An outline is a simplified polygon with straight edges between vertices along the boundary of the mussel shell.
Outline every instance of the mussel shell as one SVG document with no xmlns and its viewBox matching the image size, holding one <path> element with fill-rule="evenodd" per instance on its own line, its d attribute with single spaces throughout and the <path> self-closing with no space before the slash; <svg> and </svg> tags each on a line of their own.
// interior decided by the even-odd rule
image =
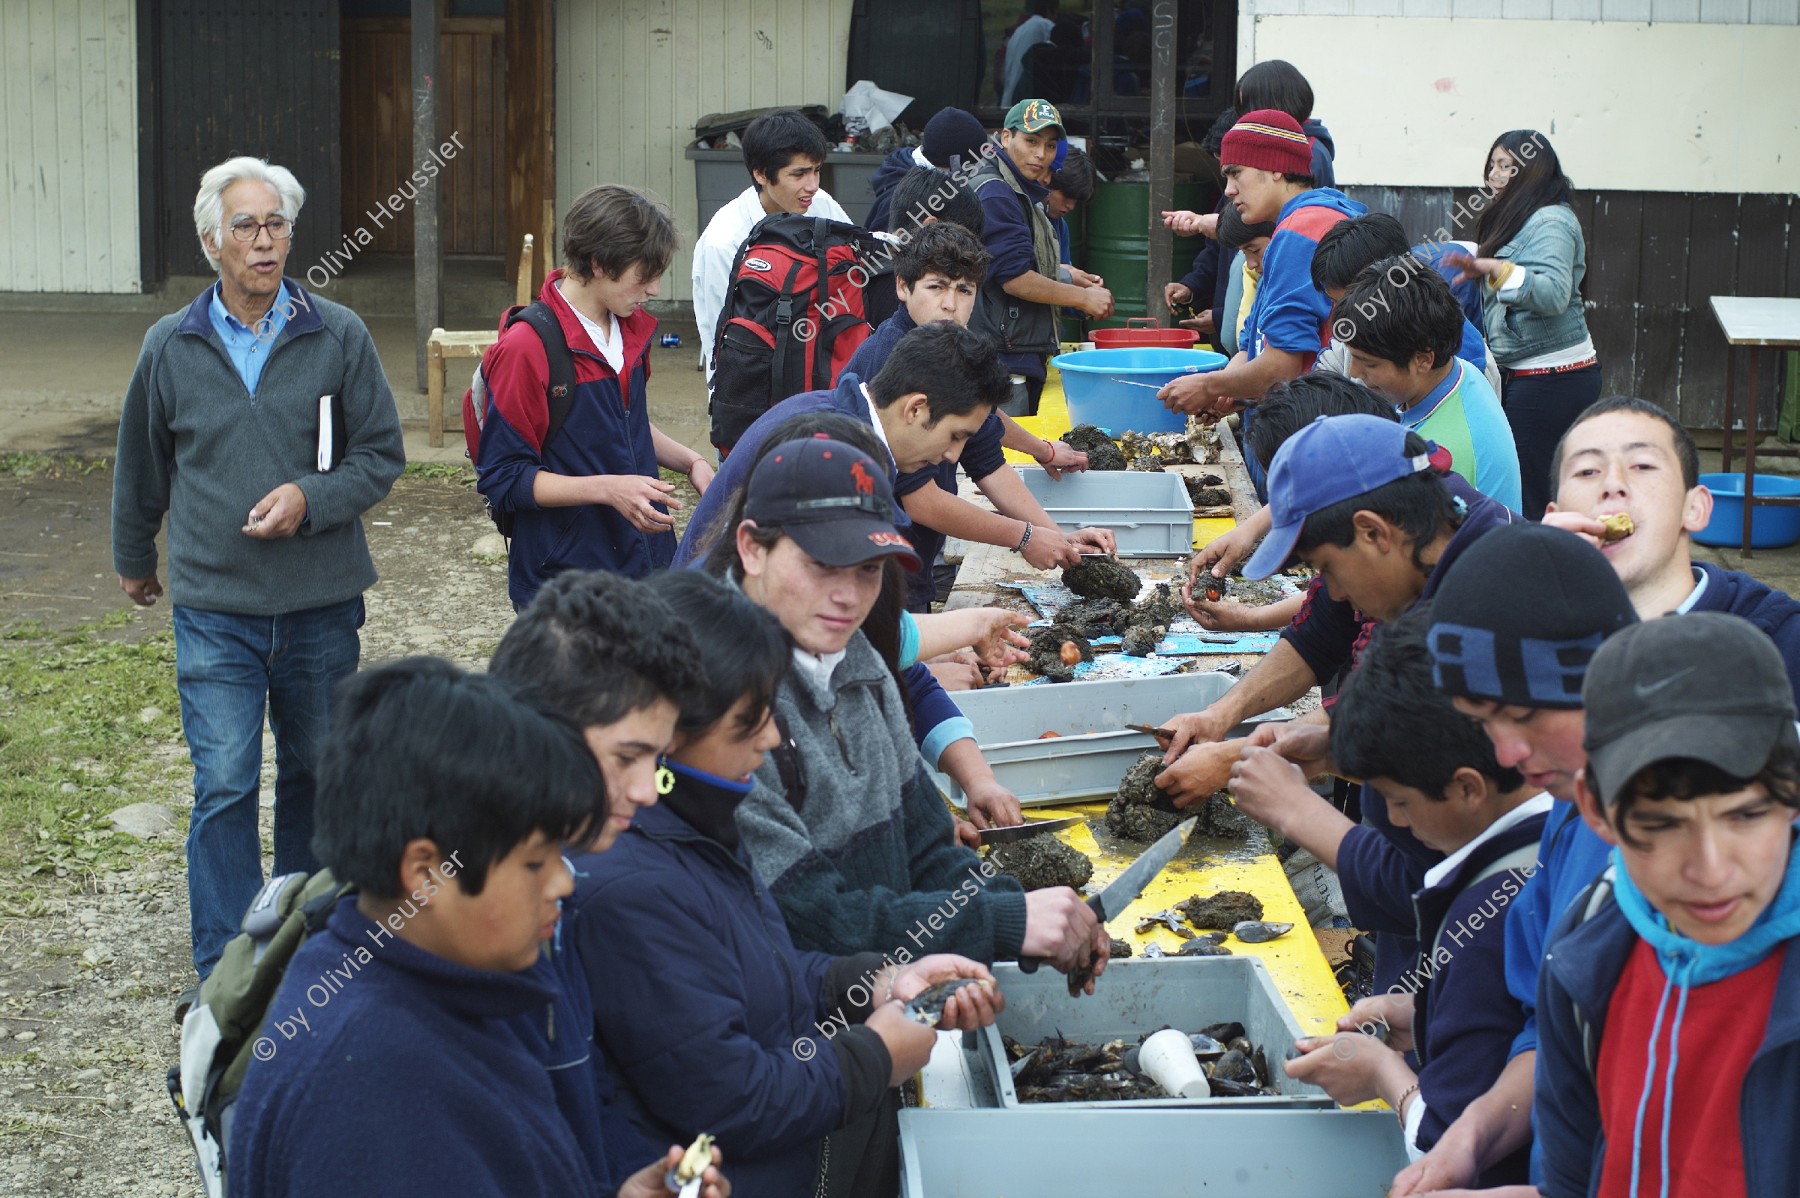
<svg viewBox="0 0 1800 1198">
<path fill-rule="evenodd" d="M 953 994 L 967 986 L 976 985 L 991 988 L 991 984 L 986 979 L 968 978 L 953 978 L 927 988 L 904 1005 L 904 1012 L 908 1017 L 925 1026 L 935 1028 L 940 1021 L 947 1003 Z"/>
<path fill-rule="evenodd" d="M 1228 1050 L 1226 1045 L 1215 1039 L 1204 1034 L 1197 1033 L 1189 1035 L 1190 1042 L 1197 1057 L 1203 1060 L 1216 1059 L 1223 1056 Z"/>
<path fill-rule="evenodd" d="M 1209 1074 L 1209 1078 L 1240 1082 L 1252 1086 L 1256 1085 L 1256 1072 L 1250 1060 L 1243 1052 L 1233 1049 L 1213 1063 Z"/>
<path fill-rule="evenodd" d="M 1200 1029 L 1200 1033 L 1220 1042 L 1225 1043 L 1245 1035 L 1245 1028 L 1241 1022 L 1227 1021 L 1204 1027 Z"/>
<path fill-rule="evenodd" d="M 1209 1086 L 1214 1097 L 1253 1097 L 1262 1095 L 1261 1089 L 1253 1083 L 1226 1078 L 1217 1077 L 1209 1079 Z"/>
<path fill-rule="evenodd" d="M 1194 938 L 1183 943 L 1177 951 L 1177 956 L 1188 957 L 1211 956 L 1232 956 L 1232 952 L 1213 941 L 1202 938 Z"/>
<path fill-rule="evenodd" d="M 1271 941 L 1291 931 L 1294 925 L 1290 923 L 1257 921 L 1240 921 L 1232 927 L 1232 933 L 1240 940 L 1247 943 L 1261 943 Z"/>
</svg>

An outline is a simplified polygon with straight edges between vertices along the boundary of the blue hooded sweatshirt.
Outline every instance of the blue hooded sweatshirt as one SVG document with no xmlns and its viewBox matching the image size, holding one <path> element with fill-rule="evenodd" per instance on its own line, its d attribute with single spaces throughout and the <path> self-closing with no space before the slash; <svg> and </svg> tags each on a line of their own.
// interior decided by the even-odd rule
<svg viewBox="0 0 1800 1198">
<path fill-rule="evenodd" d="M 1589 916 L 1590 899 L 1583 895 L 1564 916 L 1544 959 L 1539 997 L 1542 1038 L 1537 1064 L 1533 1114 L 1544 1171 L 1538 1190 L 1547 1198 L 1586 1198 L 1596 1190 L 1604 1147 L 1595 1077 L 1610 1001 L 1633 950 L 1641 939 L 1652 946 L 1666 981 L 1661 1016 L 1669 1022 L 1674 1051 L 1639 1099 L 1640 1114 L 1654 1095 L 1663 1101 L 1662 1126 L 1681 1116 L 1670 1084 L 1682 1051 L 1706 1054 L 1708 1045 L 1680 1043 L 1680 1024 L 1689 989 L 1750 969 L 1787 944 L 1762 1040 L 1744 1077 L 1721 1081 L 1739 1086 L 1739 1114 L 1746 1192 L 1754 1196 L 1800 1193 L 1800 1020 L 1800 955 L 1790 943 L 1800 935 L 1800 854 L 1791 843 L 1785 879 L 1773 902 L 1742 937 L 1722 946 L 1700 945 L 1674 931 L 1637 891 L 1617 854 L 1607 879 L 1613 890 Z M 1633 1143 L 1633 1161 L 1659 1156 L 1667 1163 L 1667 1146 L 1640 1136 Z"/>
<path fill-rule="evenodd" d="M 1745 618 L 1768 635 L 1781 653 L 1796 695 L 1800 697 L 1800 602 L 1782 591 L 1774 589 L 1746 574 L 1703 561 L 1696 561 L 1692 564 L 1704 579 L 1704 588 L 1690 610 L 1724 612 Z"/>
</svg>

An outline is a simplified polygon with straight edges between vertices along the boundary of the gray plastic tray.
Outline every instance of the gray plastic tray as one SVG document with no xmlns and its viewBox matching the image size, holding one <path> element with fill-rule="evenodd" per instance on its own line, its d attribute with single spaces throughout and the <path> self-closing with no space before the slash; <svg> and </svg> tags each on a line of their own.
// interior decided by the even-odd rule
<svg viewBox="0 0 1800 1198">
<path fill-rule="evenodd" d="M 1028 806 L 1088 801 L 1111 797 L 1129 766 L 1158 743 L 1148 734 L 1124 730 L 1126 723 L 1158 726 L 1177 713 L 1199 711 L 1223 695 L 1235 681 L 1228 675 L 1211 671 L 1142 679 L 1119 679 L 957 692 L 953 699 L 974 725 L 975 739 L 999 781 Z M 957 807 L 967 805 L 962 789 L 944 773 L 931 770 L 934 783 Z M 1286 709 L 1276 709 L 1255 722 L 1291 718 Z M 1057 737 L 1039 739 L 1052 730 Z"/>
<path fill-rule="evenodd" d="M 1186 557 L 1193 549 L 1193 503 L 1180 476 L 1170 472 L 1098 471 L 1065 474 L 1061 480 L 1053 480 L 1041 469 L 1021 468 L 1018 472 L 1028 489 L 1064 531 L 1090 526 L 1112 529 L 1120 557 Z"/>
<path fill-rule="evenodd" d="M 1007 1005 L 994 1024 L 964 1038 L 964 1049 L 975 1057 L 971 1072 L 986 1071 L 986 1087 L 1002 1106 L 1028 1110 L 1159 1109 L 1175 1107 L 1328 1108 L 1334 1104 L 1323 1090 L 1288 1078 L 1279 1064 L 1301 1031 L 1262 963 L 1252 956 L 1192 958 L 1128 959 L 1110 962 L 1092 997 L 1071 1000 L 1063 977 L 1050 969 L 1024 975 L 1014 963 L 997 963 L 993 968 Z M 1134 1043 L 1143 1035 L 1168 1025 L 1193 1034 L 1208 1025 L 1228 1021 L 1242 1022 L 1252 1044 L 1264 1050 L 1279 1094 L 1271 1096 L 1020 1104 L 1001 1036 L 1034 1045 L 1052 1034 L 1092 1045 L 1120 1039 Z"/>
<path fill-rule="evenodd" d="M 946 1110 L 914 1108 L 899 1112 L 903 1198 L 1093 1198 L 1097 1195 L 1128 1195 L 1140 1198 L 1381 1198 L 1407 1160 L 1395 1118 L 1386 1111 L 1197 1109 L 1123 1110 Z"/>
</svg>

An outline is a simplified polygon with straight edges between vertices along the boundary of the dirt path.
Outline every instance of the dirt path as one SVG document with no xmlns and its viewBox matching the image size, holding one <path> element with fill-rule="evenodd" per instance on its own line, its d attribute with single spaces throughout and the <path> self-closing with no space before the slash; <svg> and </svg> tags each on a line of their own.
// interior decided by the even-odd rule
<svg viewBox="0 0 1800 1198">
<path fill-rule="evenodd" d="M 190 1195 L 201 1192 L 163 1080 L 178 1050 L 172 1003 L 190 978 L 185 862 L 181 842 L 191 801 L 191 774 L 175 711 L 108 698 L 101 665 L 83 667 L 96 704 L 119 707 L 103 715 L 119 733 L 119 762 L 57 762 L 45 776 L 68 776 L 47 798 L 100 811 L 138 801 L 160 802 L 177 814 L 178 827 L 149 842 L 126 842 L 103 833 L 21 828 L 0 855 L 0 1158 L 0 1195 Z M 155 649 L 168 638 L 168 605 L 127 615 L 111 569 L 107 527 L 111 472 L 92 462 L 39 463 L 27 476 L 0 475 L 0 648 L 19 656 L 87 652 L 79 644 L 125 641 Z M 503 561 L 472 552 L 491 527 L 472 488 L 454 478 L 407 476 L 366 519 L 381 582 L 369 594 L 362 653 L 365 666 L 420 652 L 481 666 L 511 619 Z M 0 736 L 31 722 L 31 695 L 0 691 Z M 263 818 L 266 849 L 272 769 L 265 765 Z"/>
</svg>

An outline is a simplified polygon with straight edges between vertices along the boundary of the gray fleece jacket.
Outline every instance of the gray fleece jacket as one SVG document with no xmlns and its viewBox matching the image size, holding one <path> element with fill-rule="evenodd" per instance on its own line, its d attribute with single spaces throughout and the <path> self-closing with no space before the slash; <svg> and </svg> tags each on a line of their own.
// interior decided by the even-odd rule
<svg viewBox="0 0 1800 1198">
<path fill-rule="evenodd" d="M 119 430 L 112 512 L 114 566 L 124 578 L 145 578 L 157 572 L 156 536 L 165 513 L 169 519 L 169 595 L 175 605 L 250 615 L 273 615 L 319 607 L 358 596 L 377 580 L 360 515 L 386 495 L 404 466 L 404 447 L 395 403 L 366 326 L 350 309 L 309 293 L 289 278 L 295 310 L 272 344 L 254 396 L 248 392 L 212 326 L 208 309 L 214 289 L 209 287 L 184 311 L 161 318 L 148 332 L 124 401 Z M 307 521 L 293 537 L 260 541 L 241 532 L 249 510 L 278 485 L 296 483 L 307 499 Z M 328 473 L 317 470 L 320 397 L 340 395 L 346 433 L 342 460 Z"/>
<path fill-rule="evenodd" d="M 791 670 L 774 697 L 774 709 L 798 760 L 799 794 L 783 781 L 780 749 L 755 773 L 753 790 L 736 811 L 742 840 L 782 911 L 797 946 L 834 955 L 877 951 L 904 962 L 931 952 L 955 952 L 985 963 L 1016 958 L 1025 935 L 1026 909 L 1020 885 L 956 842 L 950 813 L 926 775 L 897 684 L 861 631 L 853 636 L 826 689 L 801 669 Z"/>
</svg>

